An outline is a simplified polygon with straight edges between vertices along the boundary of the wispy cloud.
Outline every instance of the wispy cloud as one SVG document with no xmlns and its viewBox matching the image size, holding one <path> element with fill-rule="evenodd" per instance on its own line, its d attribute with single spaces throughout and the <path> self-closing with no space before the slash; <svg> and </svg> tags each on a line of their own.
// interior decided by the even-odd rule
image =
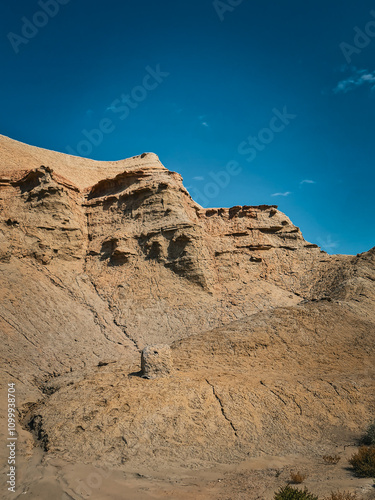
<svg viewBox="0 0 375 500">
<path fill-rule="evenodd" d="M 309 179 L 305 179 L 301 181 L 300 184 L 300 185 L 309 184 L 316 184 L 316 181 L 314 181 Z"/>
<path fill-rule="evenodd" d="M 331 235 L 329 235 L 325 237 L 318 237 L 317 239 L 319 244 L 324 250 L 329 251 L 334 249 L 338 247 L 339 246 L 339 242 L 333 240 Z"/>
<path fill-rule="evenodd" d="M 193 180 L 199 181 L 203 181 L 204 179 L 204 177 L 202 176 L 197 176 L 193 177 Z"/>
<path fill-rule="evenodd" d="M 368 70 L 364 70 L 354 69 L 351 75 L 345 79 L 341 80 L 333 90 L 334 94 L 342 93 L 346 93 L 355 89 L 362 85 L 367 84 L 371 86 L 371 90 L 375 90 L 375 71 L 369 72 Z"/>
<path fill-rule="evenodd" d="M 272 197 L 280 196 L 284 196 L 285 197 L 290 195 L 292 193 L 288 191 L 285 192 L 279 192 L 271 194 Z"/>
<path fill-rule="evenodd" d="M 207 115 L 199 115 L 198 118 L 199 121 L 201 126 L 208 128 L 210 127 L 207 121 Z"/>
</svg>

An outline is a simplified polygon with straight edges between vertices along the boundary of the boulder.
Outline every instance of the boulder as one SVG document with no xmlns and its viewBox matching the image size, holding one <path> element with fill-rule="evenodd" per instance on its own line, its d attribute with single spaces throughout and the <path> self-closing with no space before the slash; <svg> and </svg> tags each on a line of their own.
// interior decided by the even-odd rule
<svg viewBox="0 0 375 500">
<path fill-rule="evenodd" d="M 172 373 L 173 365 L 171 350 L 168 345 L 151 345 L 145 347 L 142 352 L 141 361 L 142 376 L 145 378 L 151 379 L 169 376 Z"/>
</svg>

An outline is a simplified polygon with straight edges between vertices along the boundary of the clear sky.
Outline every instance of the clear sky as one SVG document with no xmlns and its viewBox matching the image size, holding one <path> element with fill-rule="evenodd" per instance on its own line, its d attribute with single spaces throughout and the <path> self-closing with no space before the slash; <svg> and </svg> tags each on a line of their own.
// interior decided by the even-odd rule
<svg viewBox="0 0 375 500">
<path fill-rule="evenodd" d="M 184 183 L 196 201 L 204 206 L 276 204 L 301 228 L 306 239 L 319 244 L 329 253 L 360 253 L 374 246 L 375 67 L 375 3 L 370 1 L 328 0 L 188 0 L 97 0 L 20 0 L 3 6 L 0 22 L 1 98 L 0 133 L 36 146 L 100 160 L 116 160 L 151 151 L 157 153 L 165 166 L 182 174 Z"/>
</svg>

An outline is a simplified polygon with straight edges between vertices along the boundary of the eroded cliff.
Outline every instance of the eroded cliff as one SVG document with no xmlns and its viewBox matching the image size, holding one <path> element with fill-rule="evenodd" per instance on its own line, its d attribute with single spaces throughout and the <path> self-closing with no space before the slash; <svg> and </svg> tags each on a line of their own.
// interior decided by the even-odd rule
<svg viewBox="0 0 375 500">
<path fill-rule="evenodd" d="M 0 235 L 2 380 L 17 380 L 21 424 L 32 432 L 46 454 L 93 463 L 102 460 L 114 467 L 147 462 L 150 453 L 164 462 L 171 461 L 185 465 L 231 463 L 264 453 L 319 453 L 354 439 L 374 412 L 374 250 L 357 256 L 329 256 L 316 245 L 305 241 L 299 229 L 275 206 L 241 206 L 204 209 L 192 200 L 179 175 L 166 169 L 155 154 L 148 153 L 118 162 L 97 162 L 27 146 L 0 135 Z M 141 348 L 154 344 L 170 344 L 175 369 L 169 377 L 153 380 L 139 378 Z"/>
</svg>

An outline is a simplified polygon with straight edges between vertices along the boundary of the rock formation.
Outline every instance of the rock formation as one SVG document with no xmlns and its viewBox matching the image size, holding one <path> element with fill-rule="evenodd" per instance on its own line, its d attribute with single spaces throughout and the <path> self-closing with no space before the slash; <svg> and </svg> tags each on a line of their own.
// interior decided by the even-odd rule
<svg viewBox="0 0 375 500">
<path fill-rule="evenodd" d="M 173 364 L 171 350 L 168 345 L 155 345 L 146 347 L 142 350 L 141 361 L 142 377 L 150 379 L 168 376 L 172 374 L 173 368 Z"/>
<path fill-rule="evenodd" d="M 152 152 L 117 162 L 98 162 L 31 147 L 0 135 L 0 236 L 2 380 L 16 380 L 21 422 L 48 455 L 95 463 L 104 461 L 114 467 L 149 461 L 149 456 L 186 465 L 232 463 L 260 454 L 319 453 L 356 438 L 374 414 L 374 311 L 375 249 L 357 256 L 328 255 L 316 245 L 305 241 L 299 229 L 274 205 L 203 209 L 190 197 L 179 174 L 167 170 Z M 175 369 L 169 377 L 153 378 L 159 369 L 146 346 L 155 345 L 162 354 L 161 372 L 170 372 L 169 345 Z M 149 381 L 138 376 L 143 348 L 143 370 Z"/>
</svg>

